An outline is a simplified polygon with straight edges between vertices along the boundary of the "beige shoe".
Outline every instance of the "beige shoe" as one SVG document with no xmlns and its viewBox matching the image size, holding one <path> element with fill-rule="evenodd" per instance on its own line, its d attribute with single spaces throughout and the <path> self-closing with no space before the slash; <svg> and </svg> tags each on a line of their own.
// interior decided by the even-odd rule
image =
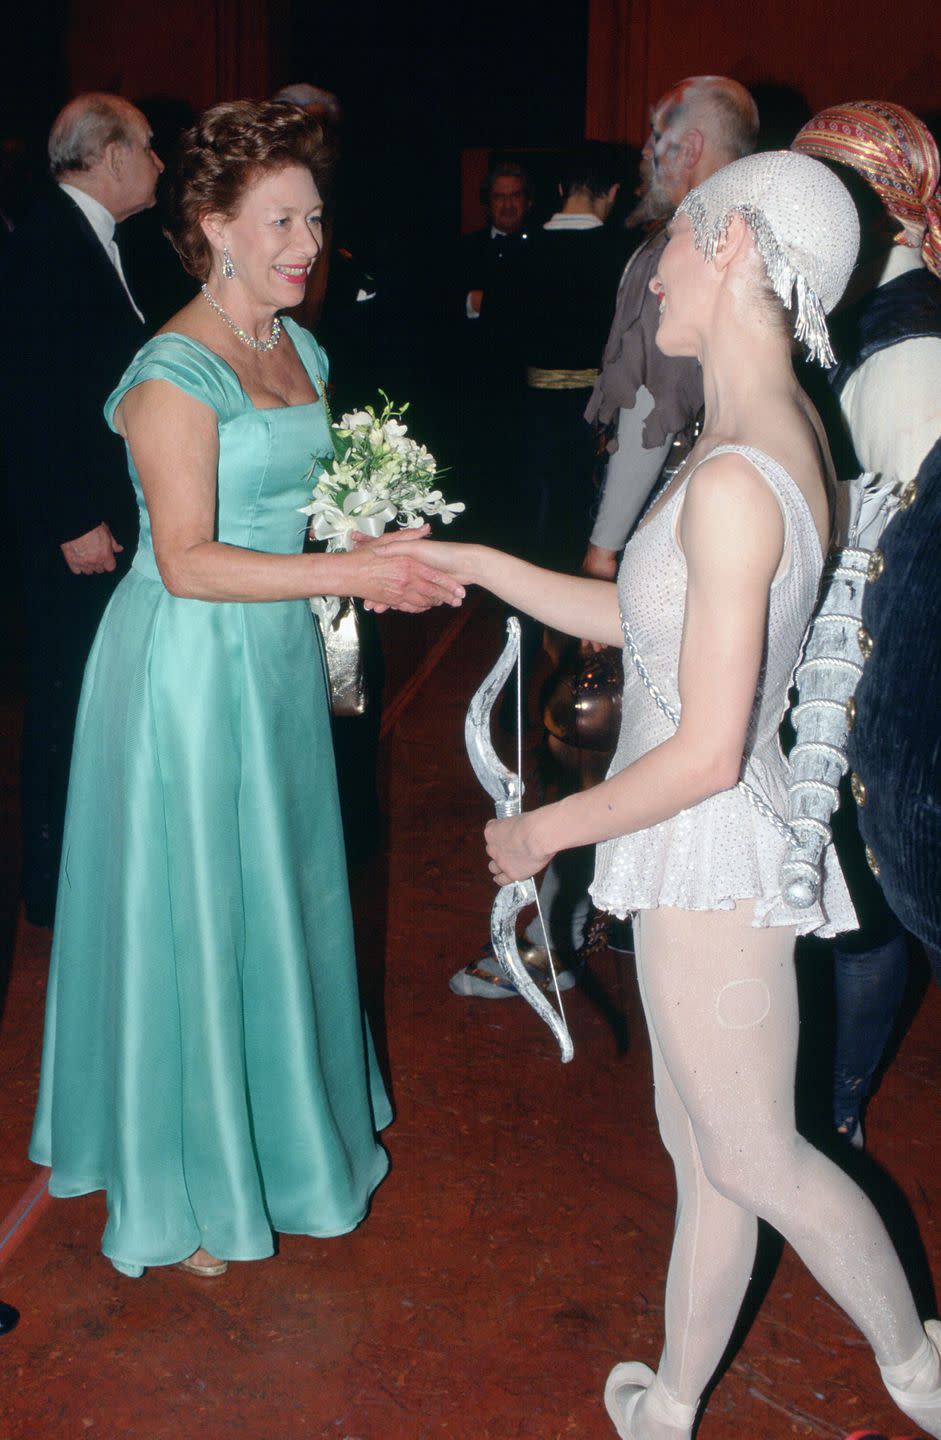
<svg viewBox="0 0 941 1440">
<path fill-rule="evenodd" d="M 208 1256 L 208 1252 L 199 1249 L 192 1256 L 179 1262 L 179 1268 L 191 1274 L 204 1278 L 216 1277 L 225 1274 L 228 1268 L 228 1261 L 209 1257 L 205 1262 L 196 1260 L 195 1256 L 204 1255 Z"/>
</svg>

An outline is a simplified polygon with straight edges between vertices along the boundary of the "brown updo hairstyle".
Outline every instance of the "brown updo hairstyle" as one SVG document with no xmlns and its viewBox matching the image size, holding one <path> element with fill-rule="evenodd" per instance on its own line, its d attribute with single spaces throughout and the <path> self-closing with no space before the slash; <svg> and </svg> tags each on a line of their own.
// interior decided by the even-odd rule
<svg viewBox="0 0 941 1440">
<path fill-rule="evenodd" d="M 299 107 L 286 102 L 241 100 L 221 103 L 206 110 L 192 129 L 184 133 L 169 190 L 166 232 L 188 273 L 203 282 L 211 271 L 212 250 L 199 222 L 208 214 L 217 213 L 230 218 L 236 214 L 246 189 L 262 174 L 297 165 L 308 169 L 323 197 L 330 175 L 333 156 L 320 122 Z"/>
</svg>

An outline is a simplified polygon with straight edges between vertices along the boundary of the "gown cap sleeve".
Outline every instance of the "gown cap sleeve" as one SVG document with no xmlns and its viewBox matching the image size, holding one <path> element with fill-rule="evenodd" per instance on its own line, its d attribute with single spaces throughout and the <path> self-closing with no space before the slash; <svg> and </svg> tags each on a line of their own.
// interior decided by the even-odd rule
<svg viewBox="0 0 941 1440">
<path fill-rule="evenodd" d="M 105 404 L 104 415 L 110 429 L 115 430 L 114 417 L 116 409 L 129 391 L 142 383 L 153 380 L 169 381 L 182 391 L 212 409 L 221 422 L 244 408 L 244 396 L 236 375 L 227 364 L 198 342 L 182 335 L 168 333 L 153 337 L 137 353 Z"/>
</svg>

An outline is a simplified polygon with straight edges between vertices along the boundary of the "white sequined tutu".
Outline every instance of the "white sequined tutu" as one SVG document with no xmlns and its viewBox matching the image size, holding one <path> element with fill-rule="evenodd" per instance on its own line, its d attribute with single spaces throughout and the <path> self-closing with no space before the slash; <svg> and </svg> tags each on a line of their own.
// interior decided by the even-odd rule
<svg viewBox="0 0 941 1440">
<path fill-rule="evenodd" d="M 755 925 L 785 925 L 826 937 L 857 927 L 855 913 L 832 846 L 827 847 L 819 902 L 800 912 L 787 906 L 781 895 L 780 868 L 787 849 L 787 841 L 739 788 L 721 792 L 657 825 L 599 844 L 591 895 L 598 908 L 618 916 L 663 906 L 702 911 L 731 909 L 738 900 L 754 899 Z M 788 767 L 777 740 L 791 677 L 819 586 L 822 560 L 816 529 L 801 491 L 783 468 L 754 448 L 729 446 L 712 454 L 733 450 L 751 460 L 775 493 L 786 520 L 785 562 L 771 589 L 765 662 L 750 723 L 743 778 L 781 817 L 787 814 Z M 620 610 L 652 682 L 674 712 L 680 711 L 677 676 L 685 603 L 687 567 L 674 530 L 688 480 L 636 533 L 625 550 L 618 580 Z M 675 733 L 673 722 L 662 713 L 625 652 L 621 736 L 608 774 L 615 774 Z"/>
</svg>

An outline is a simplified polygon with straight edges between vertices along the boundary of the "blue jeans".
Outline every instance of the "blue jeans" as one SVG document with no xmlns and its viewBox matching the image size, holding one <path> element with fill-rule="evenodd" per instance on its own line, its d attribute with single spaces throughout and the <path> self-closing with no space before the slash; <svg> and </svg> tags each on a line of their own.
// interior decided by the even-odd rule
<svg viewBox="0 0 941 1440">
<path fill-rule="evenodd" d="M 854 1132 L 904 996 L 908 972 L 908 948 L 906 935 L 900 932 L 874 948 L 855 952 L 835 944 L 833 949 L 836 1026 L 833 1084 L 833 1117 L 837 1129 L 850 1135 Z"/>
</svg>

